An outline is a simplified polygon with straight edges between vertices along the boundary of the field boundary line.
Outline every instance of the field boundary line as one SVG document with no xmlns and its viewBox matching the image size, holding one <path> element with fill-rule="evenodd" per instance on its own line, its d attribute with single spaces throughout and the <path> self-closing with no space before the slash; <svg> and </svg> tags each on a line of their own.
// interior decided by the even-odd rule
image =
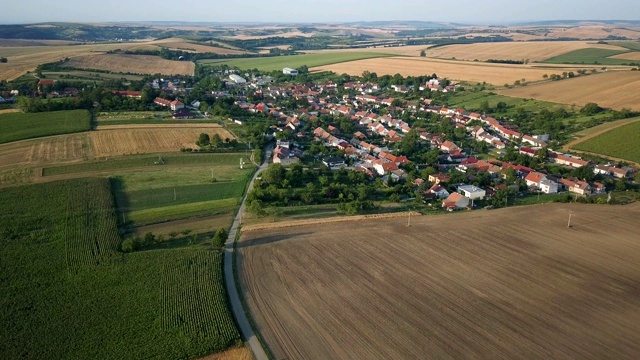
<svg viewBox="0 0 640 360">
<path fill-rule="evenodd" d="M 243 226 L 243 232 L 272 229 L 294 227 L 299 226 L 323 224 L 329 223 L 364 220 L 403 217 L 408 217 L 409 215 L 416 216 L 423 216 L 419 212 L 411 211 L 407 211 L 403 212 L 399 212 L 383 214 L 376 214 L 352 216 L 342 216 L 324 219 L 323 220 L 313 219 L 295 220 L 286 222 L 270 223 L 249 225 Z"/>
</svg>

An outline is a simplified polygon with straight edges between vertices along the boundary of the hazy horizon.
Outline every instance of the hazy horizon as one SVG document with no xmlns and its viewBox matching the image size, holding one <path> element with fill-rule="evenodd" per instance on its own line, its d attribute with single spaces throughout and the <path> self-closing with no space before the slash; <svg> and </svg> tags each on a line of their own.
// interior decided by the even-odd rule
<svg viewBox="0 0 640 360">
<path fill-rule="evenodd" d="M 417 21 L 450 22 L 472 24 L 502 24 L 562 20 L 571 21 L 606 21 L 610 20 L 631 21 L 639 20 L 640 2 L 627 0 L 593 1 L 568 0 L 561 2 L 553 0 L 544 0 L 528 3 L 521 3 L 514 0 L 451 0 L 445 3 L 430 4 L 419 0 L 398 0 L 392 3 L 380 0 L 368 0 L 366 5 L 359 1 L 349 0 L 335 0 L 313 1 L 274 0 L 270 1 L 246 0 L 241 3 L 214 3 L 204 0 L 194 0 L 187 3 L 163 0 L 122 1 L 71 0 L 63 1 L 28 0 L 25 2 L 10 2 L 4 5 L 0 18 L 1 24 L 25 24 L 47 22 L 76 22 L 83 23 L 106 22 L 206 22 L 235 23 L 333 23 L 367 21 Z"/>
</svg>

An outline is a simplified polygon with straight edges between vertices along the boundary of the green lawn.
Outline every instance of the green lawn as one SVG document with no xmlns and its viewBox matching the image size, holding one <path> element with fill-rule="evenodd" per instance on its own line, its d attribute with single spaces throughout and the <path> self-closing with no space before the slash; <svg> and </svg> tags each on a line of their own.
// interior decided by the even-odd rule
<svg viewBox="0 0 640 360">
<path fill-rule="evenodd" d="M 218 215 L 226 215 L 233 214 L 239 205 L 240 198 L 226 198 L 228 199 L 215 200 L 162 207 L 151 208 L 127 212 L 125 216 L 126 220 L 140 226 L 190 218 L 195 217 L 200 217 Z"/>
<path fill-rule="evenodd" d="M 337 52 L 333 53 L 310 54 L 272 57 L 252 58 L 218 59 L 206 60 L 200 60 L 197 64 L 206 65 L 220 65 L 224 64 L 243 69 L 256 69 L 264 71 L 268 71 L 281 70 L 285 67 L 298 68 L 305 65 L 309 68 L 351 61 L 374 58 L 396 56 L 398 55 L 372 52 Z"/>
<path fill-rule="evenodd" d="M 544 61 L 545 63 L 568 64 L 579 64 L 602 65 L 625 65 L 633 63 L 638 63 L 638 61 L 619 59 L 613 59 L 609 57 L 627 52 L 628 51 L 624 51 L 592 48 L 577 50 L 551 58 Z"/>
<path fill-rule="evenodd" d="M 70 110 L 68 111 L 62 111 L 38 113 L 9 113 L 0 115 L 0 144 L 21 140 L 46 136 L 63 134 L 87 131 L 90 130 L 90 113 L 86 110 Z"/>
<path fill-rule="evenodd" d="M 640 137 L 640 121 L 636 121 L 626 125 L 624 125 L 587 140 L 578 144 L 573 147 L 574 149 L 623 159 L 635 162 L 640 164 L 640 146 L 638 146 L 638 140 Z"/>
<path fill-rule="evenodd" d="M 482 103 L 486 101 L 492 109 L 495 109 L 497 102 L 503 102 L 507 104 L 508 109 L 505 115 L 510 115 L 514 114 L 516 108 L 522 108 L 528 111 L 535 112 L 545 109 L 552 109 L 556 108 L 567 107 L 566 105 L 555 103 L 530 99 L 526 99 L 506 96 L 486 91 L 471 92 L 470 90 L 453 94 L 447 101 L 448 107 L 460 107 L 470 111 L 479 109 Z"/>
<path fill-rule="evenodd" d="M 0 189 L 0 324 L 0 359 L 158 359 L 197 358 L 239 343 L 240 337 L 228 306 L 222 273 L 222 253 L 205 243 L 166 250 L 143 251 L 127 254 L 118 251 L 120 240 L 109 182 L 105 179 L 85 179 Z"/>
</svg>

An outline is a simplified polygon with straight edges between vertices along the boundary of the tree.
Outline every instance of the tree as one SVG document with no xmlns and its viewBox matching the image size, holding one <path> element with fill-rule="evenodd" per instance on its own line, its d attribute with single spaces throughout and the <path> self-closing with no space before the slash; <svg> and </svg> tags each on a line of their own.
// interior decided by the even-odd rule
<svg viewBox="0 0 640 360">
<path fill-rule="evenodd" d="M 200 146 L 201 147 L 206 146 L 210 144 L 210 139 L 209 135 L 205 133 L 201 133 L 196 143 L 196 145 Z"/>
<path fill-rule="evenodd" d="M 571 175 L 579 179 L 587 181 L 592 181 L 595 176 L 594 172 L 593 171 L 589 166 L 582 166 L 582 167 L 574 169 L 571 173 Z"/>
<path fill-rule="evenodd" d="M 223 142 L 223 141 L 220 135 L 216 133 L 211 138 L 211 145 L 215 148 L 217 148 L 221 146 Z"/>
<path fill-rule="evenodd" d="M 219 228 L 216 232 L 211 241 L 211 242 L 214 247 L 222 247 L 227 240 L 228 238 L 228 234 L 225 228 Z"/>
<path fill-rule="evenodd" d="M 590 102 L 585 105 L 580 111 L 581 114 L 589 116 L 594 115 L 603 111 L 603 107 L 602 109 L 598 104 Z"/>
<path fill-rule="evenodd" d="M 423 50 L 420 52 L 420 56 L 422 57 L 426 57 L 426 52 L 427 51 Z"/>
<path fill-rule="evenodd" d="M 9 60 L 5 57 L 1 57 L 0 59 L 0 63 L 7 63 L 8 61 Z"/>
<path fill-rule="evenodd" d="M 546 74 L 544 74 L 543 77 L 543 79 L 547 79 L 550 77 Z"/>
<path fill-rule="evenodd" d="M 267 168 L 261 175 L 263 180 L 269 183 L 278 185 L 282 183 L 285 178 L 286 172 L 285 168 L 280 164 L 270 164 Z"/>
</svg>

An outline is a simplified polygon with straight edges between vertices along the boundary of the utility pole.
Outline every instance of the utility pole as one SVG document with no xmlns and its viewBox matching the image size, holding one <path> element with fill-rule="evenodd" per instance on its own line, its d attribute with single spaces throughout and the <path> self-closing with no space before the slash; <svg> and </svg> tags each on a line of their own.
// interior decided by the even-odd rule
<svg viewBox="0 0 640 360">
<path fill-rule="evenodd" d="M 177 199 L 176 189 L 174 186 L 174 201 L 178 200 Z"/>
<path fill-rule="evenodd" d="M 567 227 L 570 228 L 571 226 L 571 221 L 572 211 L 569 212 L 569 217 Z"/>
<path fill-rule="evenodd" d="M 411 211 L 410 209 L 408 216 L 408 221 L 407 226 L 410 227 L 411 225 L 411 221 L 410 223 L 411 219 Z"/>
</svg>

